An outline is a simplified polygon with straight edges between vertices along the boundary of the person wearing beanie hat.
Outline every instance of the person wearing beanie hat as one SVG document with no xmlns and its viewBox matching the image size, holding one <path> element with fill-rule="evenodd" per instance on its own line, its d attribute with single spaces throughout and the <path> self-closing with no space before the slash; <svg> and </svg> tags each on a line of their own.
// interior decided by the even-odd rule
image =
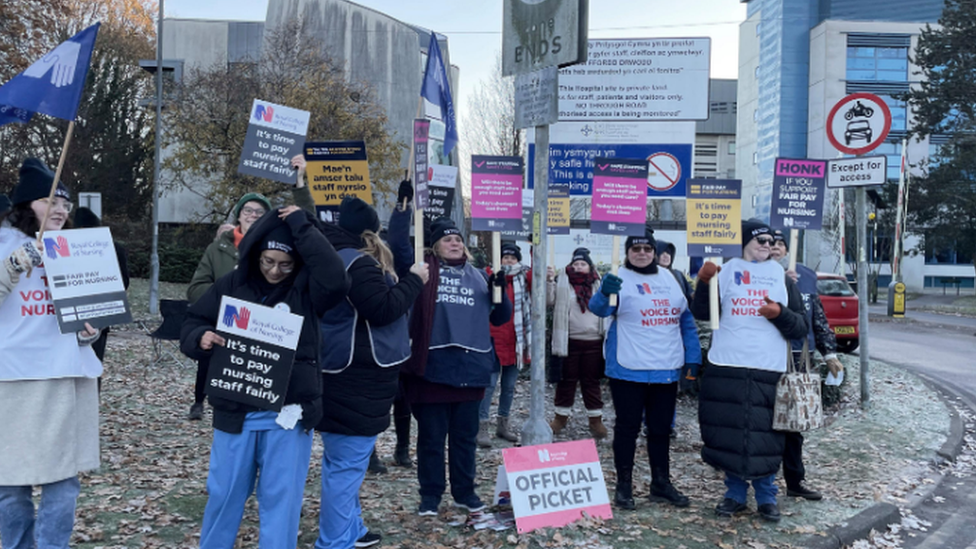
<svg viewBox="0 0 976 549">
<path fill-rule="evenodd" d="M 417 448 L 417 474 L 420 487 L 419 516 L 436 516 L 446 487 L 445 460 L 449 463 L 451 492 L 455 506 L 470 512 L 481 511 L 486 507 L 475 491 L 477 437 L 479 429 L 479 407 L 490 380 L 495 361 L 489 325 L 500 326 L 509 320 L 513 309 L 506 288 L 506 277 L 499 272 L 491 275 L 473 266 L 459 230 L 449 218 L 439 217 L 431 223 L 430 250 L 424 255 L 431 279 L 424 287 L 414 304 L 410 322 L 411 356 L 401 367 L 404 392 L 418 425 Z M 408 232 L 390 229 L 391 248 L 398 249 L 408 242 Z M 502 289 L 502 303 L 492 303 L 492 285 Z M 445 454 L 445 440 L 450 451 Z"/>
<path fill-rule="evenodd" d="M 742 221 L 742 258 L 733 258 L 720 267 L 708 261 L 700 270 L 691 308 L 697 320 L 710 321 L 709 295 L 711 278 L 718 276 L 721 327 L 712 334 L 708 373 L 703 377 L 699 397 L 699 418 L 703 444 L 702 457 L 705 462 L 725 472 L 726 493 L 714 511 L 719 516 L 728 517 L 745 511 L 750 479 L 753 486 L 760 516 L 771 523 L 780 521 L 775 478 L 781 463 L 785 445 L 784 433 L 773 430 L 772 422 L 777 383 L 787 367 L 787 354 L 791 340 L 804 338 L 809 330 L 802 297 L 796 285 L 776 262 L 769 260 L 773 236 L 769 226 L 757 219 Z"/>
<path fill-rule="evenodd" d="M 325 374 L 322 380 L 323 415 L 316 428 L 320 435 L 323 447 L 318 541 L 314 544 L 320 548 L 346 548 L 379 541 L 380 534 L 372 532 L 364 525 L 360 510 L 359 491 L 375 452 L 376 437 L 389 427 L 391 407 L 398 392 L 401 365 L 410 355 L 408 313 L 428 279 L 428 266 L 422 263 L 413 265 L 398 278 L 391 249 L 379 238 L 380 221 L 373 207 L 360 199 L 345 197 L 340 205 L 338 227 L 323 223 L 320 227 L 337 250 L 350 279 L 350 288 L 346 300 L 328 311 L 321 319 L 322 342 L 320 365 Z"/>
<path fill-rule="evenodd" d="M 593 313 L 589 306 L 591 296 L 599 290 L 600 279 L 587 248 L 581 247 L 574 250 L 569 265 L 557 272 L 551 265 L 547 270 L 547 304 L 553 307 L 552 354 L 562 361 L 561 373 L 554 396 L 555 414 L 550 426 L 554 435 L 560 435 L 567 425 L 572 411 L 578 385 L 587 412 L 590 434 L 600 440 L 609 434 L 602 421 L 603 405 L 601 383 L 604 370 L 602 344 L 606 330 L 607 322 Z"/>
<path fill-rule="evenodd" d="M 689 305 L 689 297 L 675 274 L 666 269 L 658 269 L 653 230 L 647 227 L 643 236 L 630 236 L 626 242 L 626 262 L 616 275 L 606 274 L 599 289 L 590 300 L 590 309 L 598 316 L 612 319 L 603 348 L 613 402 L 617 415 L 614 427 L 613 450 L 617 479 L 613 504 L 622 509 L 634 509 L 633 475 L 636 444 L 643 422 L 647 425 L 646 447 L 651 469 L 650 501 L 667 503 L 676 507 L 689 507 L 689 499 L 672 484 L 670 474 L 670 432 L 675 413 L 678 385 L 683 369 L 696 373 L 703 359 L 696 326 Z M 619 295 L 616 306 L 610 306 L 610 295 Z"/>
<path fill-rule="evenodd" d="M 513 305 L 513 314 L 509 321 L 499 326 L 490 326 L 490 333 L 498 361 L 491 375 L 490 382 L 479 410 L 480 426 L 477 441 L 480 447 L 489 449 L 492 445 L 490 431 L 490 412 L 496 386 L 501 384 L 497 410 L 495 436 L 510 442 L 518 442 L 518 436 L 513 432 L 509 417 L 519 373 L 530 361 L 528 345 L 531 340 L 531 269 L 521 264 L 522 254 L 516 242 L 501 242 L 501 272 L 497 276 L 505 276 L 507 297 Z"/>
<path fill-rule="evenodd" d="M 216 238 L 205 250 L 187 288 L 187 299 L 191 305 L 201 298 L 216 280 L 233 271 L 237 266 L 239 260 L 238 247 L 251 226 L 271 208 L 269 200 L 259 193 L 247 193 L 240 198 L 233 209 L 234 225 L 232 230 L 219 231 Z M 193 420 L 201 420 L 204 412 L 205 386 L 208 369 L 207 361 L 198 362 L 194 391 L 194 399 L 187 418 Z"/>
<path fill-rule="evenodd" d="M 837 357 L 837 340 L 829 325 L 817 288 L 817 275 L 813 270 L 797 262 L 793 271 L 788 268 L 790 262 L 788 241 L 782 231 L 776 230 L 773 235 L 774 241 L 771 251 L 771 258 L 777 261 L 786 271 L 787 276 L 795 282 L 803 299 L 806 319 L 809 326 L 806 341 L 810 349 L 816 348 L 822 355 L 830 372 L 837 376 L 843 369 L 843 365 Z M 805 469 L 802 458 L 803 434 L 798 432 L 784 432 L 785 440 L 785 448 L 783 456 L 783 474 L 787 489 L 787 496 L 798 497 L 809 500 L 822 500 L 822 494 L 805 486 Z M 804 345 L 804 338 L 791 340 L 791 346 L 795 364 L 802 365 L 802 352 Z"/>
<path fill-rule="evenodd" d="M 216 330 L 228 321 L 228 312 L 250 320 L 251 325 L 262 318 L 255 311 L 249 318 L 243 310 L 223 311 L 222 300 L 226 296 L 303 317 L 285 389 L 278 385 L 277 404 L 284 404 L 280 412 L 259 408 L 226 392 L 214 391 L 207 395 L 213 410 L 213 437 L 207 484 L 207 498 L 200 535 L 200 547 L 232 547 L 236 540 L 246 500 L 255 488 L 261 512 L 261 544 L 271 547 L 294 547 L 297 542 L 301 507 L 313 441 L 313 430 L 322 416 L 322 372 L 318 361 L 323 344 L 319 319 L 344 299 L 350 285 L 343 262 L 321 231 L 317 230 L 314 216 L 294 205 L 268 213 L 250 227 L 240 244 L 238 268 L 217 280 L 187 311 L 180 338 L 181 352 L 196 360 L 209 360 L 217 347 L 229 344 Z M 220 365 L 222 373 L 234 368 L 229 363 Z"/>
<path fill-rule="evenodd" d="M 100 334 L 87 323 L 81 332 L 62 334 L 47 286 L 47 275 L 42 262 L 45 250 L 37 244 L 37 234 L 46 215 L 45 231 L 64 229 L 71 209 L 67 189 L 61 184 L 53 201 L 48 200 L 53 175 L 38 159 L 25 160 L 19 182 L 14 191 L 14 204 L 0 228 L 0 330 L 8 336 L 0 338 L 0 436 L 4 450 L 0 451 L 0 532 L 5 546 L 68 547 L 75 521 L 75 506 L 80 490 L 79 473 L 99 468 L 99 428 L 97 379 L 103 367 L 90 346 Z M 34 486 L 40 489 L 40 498 L 36 508 L 32 494 Z"/>
</svg>

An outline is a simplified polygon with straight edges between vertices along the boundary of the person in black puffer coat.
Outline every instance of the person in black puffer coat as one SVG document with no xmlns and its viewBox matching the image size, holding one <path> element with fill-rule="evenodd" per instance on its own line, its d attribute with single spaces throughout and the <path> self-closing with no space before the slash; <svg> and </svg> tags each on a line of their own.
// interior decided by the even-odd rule
<svg viewBox="0 0 976 549">
<path fill-rule="evenodd" d="M 391 406 L 398 389 L 400 366 L 410 355 L 407 314 L 428 279 L 427 264 L 415 264 L 399 281 L 394 271 L 392 252 L 379 238 L 380 222 L 375 210 L 361 199 L 348 197 L 340 204 L 338 225 L 321 224 L 321 228 L 336 248 L 346 267 L 351 283 L 347 301 L 329 311 L 322 320 L 323 415 L 317 426 L 323 442 L 321 504 L 317 549 L 344 549 L 379 539 L 379 534 L 369 532 L 362 522 L 359 494 L 377 436 L 389 427 Z"/>
<path fill-rule="evenodd" d="M 775 476 L 779 469 L 785 445 L 784 433 L 772 430 L 776 385 L 786 368 L 790 340 L 804 337 L 808 329 L 802 298 L 795 284 L 775 261 L 769 260 L 773 237 L 770 227 L 757 219 L 742 222 L 743 253 L 741 258 L 734 258 L 720 267 L 709 261 L 700 269 L 692 306 L 693 315 L 700 320 L 709 320 L 709 280 L 718 275 L 720 302 L 720 328 L 714 332 L 708 358 L 710 365 L 703 376 L 699 401 L 699 418 L 703 443 L 702 457 L 705 462 L 725 472 L 727 492 L 715 512 L 720 516 L 731 516 L 746 510 L 747 482 L 752 481 L 760 516 L 774 522 L 781 520 L 776 498 Z"/>
<path fill-rule="evenodd" d="M 299 519 L 313 440 L 312 431 L 322 416 L 319 318 L 344 298 L 350 284 L 340 257 L 316 226 L 314 217 L 292 205 L 279 211 L 270 211 L 254 224 L 240 243 L 238 269 L 218 279 L 188 311 L 181 333 L 181 350 L 193 359 L 209 359 L 215 345 L 224 345 L 224 339 L 216 332 L 223 295 L 291 312 L 304 318 L 281 414 L 223 398 L 208 396 L 214 411 L 214 433 L 207 486 L 208 499 L 203 518 L 200 542 L 201 549 L 233 547 L 246 502 L 257 480 L 258 503 L 261 509 L 261 547 L 294 547 L 297 542 Z"/>
</svg>

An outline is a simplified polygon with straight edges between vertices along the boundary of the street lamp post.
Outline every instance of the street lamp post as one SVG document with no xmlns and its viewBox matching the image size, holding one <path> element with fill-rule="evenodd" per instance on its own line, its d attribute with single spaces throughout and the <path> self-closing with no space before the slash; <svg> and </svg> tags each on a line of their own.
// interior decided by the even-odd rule
<svg viewBox="0 0 976 549">
<path fill-rule="evenodd" d="M 150 314 L 158 314 L 159 290 L 159 280 L 158 229 L 159 186 L 161 155 L 161 122 L 163 79 L 162 59 L 163 29 L 164 0 L 159 0 L 157 24 L 156 67 L 155 75 L 156 87 L 155 107 L 156 111 L 155 124 L 155 137 L 154 174 L 152 192 L 152 244 L 150 261 L 151 265 L 149 306 Z"/>
</svg>

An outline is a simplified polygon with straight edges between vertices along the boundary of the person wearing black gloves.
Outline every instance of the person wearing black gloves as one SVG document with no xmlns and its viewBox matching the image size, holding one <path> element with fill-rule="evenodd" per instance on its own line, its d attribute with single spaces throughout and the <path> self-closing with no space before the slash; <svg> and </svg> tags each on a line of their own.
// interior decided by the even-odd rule
<svg viewBox="0 0 976 549">
<path fill-rule="evenodd" d="M 214 430 L 207 484 L 208 499 L 204 512 L 200 538 L 200 549 L 233 548 L 246 502 L 256 484 L 261 523 L 261 547 L 294 547 L 297 542 L 300 515 L 315 429 L 322 415 L 322 374 L 319 362 L 321 339 L 319 317 L 344 299 L 350 283 L 341 258 L 316 226 L 314 216 L 294 205 L 279 210 L 271 211 L 255 222 L 241 241 L 238 268 L 218 279 L 188 311 L 181 332 L 181 350 L 193 359 L 211 358 L 215 345 L 225 345 L 224 338 L 216 333 L 222 296 L 230 296 L 304 317 L 281 413 L 259 409 L 235 401 L 210 395 Z"/>
<path fill-rule="evenodd" d="M 590 309 L 599 317 L 613 317 L 605 342 L 606 371 L 616 414 L 613 443 L 614 461 L 617 476 L 614 503 L 620 509 L 635 509 L 632 485 L 636 441 L 645 416 L 649 432 L 646 441 L 652 479 L 649 498 L 652 502 L 665 502 L 678 507 L 689 507 L 689 499 L 676 489 L 670 479 L 669 435 L 675 411 L 678 381 L 684 366 L 696 373 L 701 362 L 701 351 L 696 328 L 687 297 L 677 278 L 668 270 L 659 268 L 655 260 L 655 242 L 652 229 L 646 228 L 644 236 L 629 236 L 625 244 L 626 262 L 619 275 L 605 274 L 600 290 L 590 299 Z M 617 306 L 610 306 L 610 295 L 619 295 Z"/>
<path fill-rule="evenodd" d="M 722 267 L 707 261 L 699 271 L 692 307 L 695 318 L 709 321 L 709 281 L 717 275 L 720 307 L 720 327 L 713 334 L 708 356 L 709 366 L 702 380 L 699 402 L 699 417 L 703 447 L 701 453 L 705 462 L 725 472 L 727 491 L 715 511 L 718 516 L 729 517 L 747 510 L 746 499 L 750 480 L 754 489 L 759 513 L 767 521 L 778 522 L 781 516 L 777 504 L 775 476 L 779 469 L 785 445 L 783 432 L 773 430 L 773 413 L 777 382 L 786 370 L 790 340 L 805 337 L 808 327 L 800 291 L 778 263 L 769 260 L 773 237 L 771 228 L 760 220 L 750 219 L 742 223 L 743 257 L 731 259 Z"/>
<path fill-rule="evenodd" d="M 489 325 L 502 325 L 511 317 L 512 307 L 505 291 L 505 275 L 489 276 L 471 265 L 460 231 L 449 218 L 441 217 L 431 223 L 431 249 L 424 255 L 431 277 L 415 303 L 411 318 L 410 334 L 412 343 L 411 358 L 402 365 L 406 394 L 418 424 L 417 459 L 421 516 L 436 516 L 446 484 L 445 473 L 445 438 L 449 447 L 448 466 L 450 470 L 451 492 L 455 505 L 470 512 L 482 511 L 485 506 L 475 492 L 476 442 L 479 426 L 479 405 L 489 384 L 494 361 Z M 406 240 L 406 233 L 390 232 L 392 249 L 401 246 L 395 240 Z M 502 288 L 502 303 L 492 304 L 492 285 Z"/>
<path fill-rule="evenodd" d="M 397 392 L 400 366 L 410 355 L 407 314 L 428 279 L 427 264 L 414 264 L 406 276 L 397 278 L 392 253 L 379 237 L 380 222 L 375 210 L 360 198 L 345 197 L 340 205 L 338 226 L 322 225 L 343 261 L 351 281 L 348 299 L 327 312 L 321 320 L 323 343 L 320 360 L 323 370 L 323 416 L 318 425 L 323 445 L 319 537 L 315 544 L 316 549 L 341 549 L 379 541 L 381 535 L 369 531 L 363 523 L 358 495 L 377 436 L 389 427 L 391 406 Z"/>
</svg>

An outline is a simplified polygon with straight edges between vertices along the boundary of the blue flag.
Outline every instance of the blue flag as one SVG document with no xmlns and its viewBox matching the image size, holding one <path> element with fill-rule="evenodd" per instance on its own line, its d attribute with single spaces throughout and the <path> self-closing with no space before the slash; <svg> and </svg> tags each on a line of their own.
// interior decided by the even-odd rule
<svg viewBox="0 0 976 549">
<path fill-rule="evenodd" d="M 67 40 L 19 74 L 0 87 L 0 125 L 11 122 L 27 122 L 33 113 L 41 113 L 71 121 L 75 119 L 77 110 L 84 87 L 94 44 L 100 24 L 96 23 Z"/>
<path fill-rule="evenodd" d="M 431 36 L 425 73 L 421 92 L 421 96 L 440 108 L 441 118 L 445 125 L 444 156 L 448 155 L 458 141 L 456 116 L 445 66 L 442 59 L 435 33 L 431 31 Z"/>
</svg>

